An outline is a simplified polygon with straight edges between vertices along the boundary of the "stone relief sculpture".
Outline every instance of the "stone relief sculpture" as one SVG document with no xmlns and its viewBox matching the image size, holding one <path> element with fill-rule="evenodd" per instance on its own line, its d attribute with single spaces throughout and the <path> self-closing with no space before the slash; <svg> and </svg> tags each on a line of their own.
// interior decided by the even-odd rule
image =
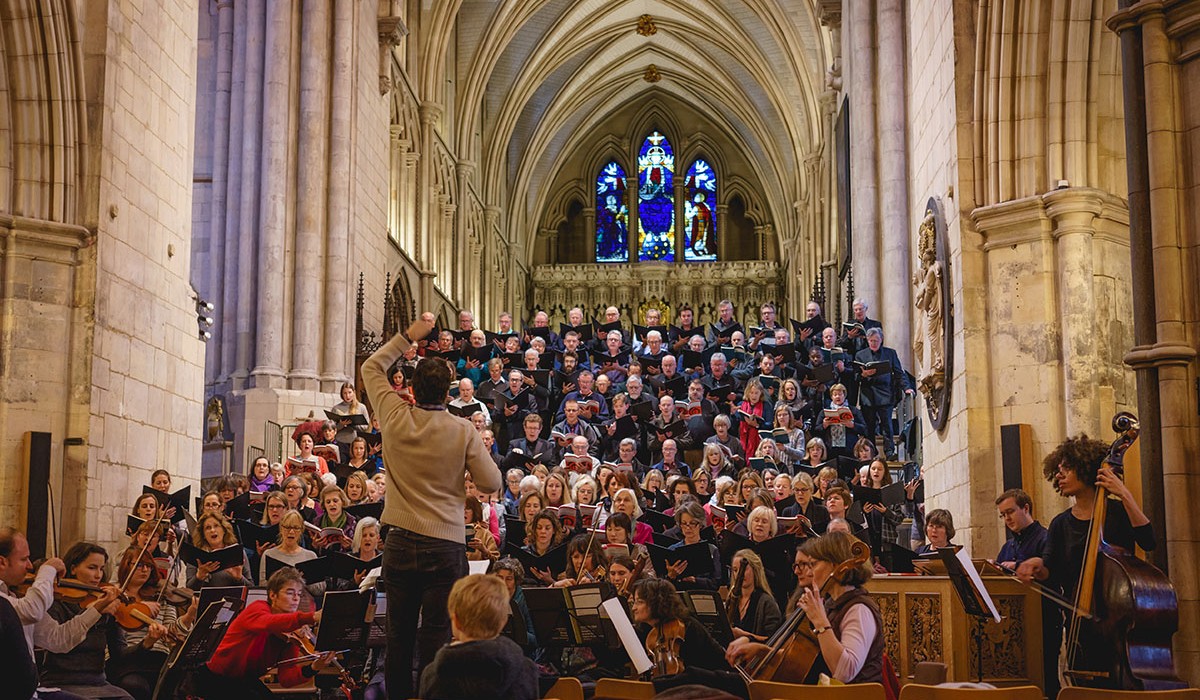
<svg viewBox="0 0 1200 700">
<path fill-rule="evenodd" d="M 919 268 L 912 276 L 914 302 L 921 321 L 915 329 L 913 341 L 914 353 L 917 360 L 917 388 L 924 397 L 930 418 L 937 430 L 944 426 L 949 394 L 949 373 L 947 361 L 950 350 L 948 331 L 950 324 L 949 302 L 944 254 L 939 251 L 939 232 L 943 227 L 936 201 L 931 198 L 918 231 L 918 250 Z"/>
</svg>

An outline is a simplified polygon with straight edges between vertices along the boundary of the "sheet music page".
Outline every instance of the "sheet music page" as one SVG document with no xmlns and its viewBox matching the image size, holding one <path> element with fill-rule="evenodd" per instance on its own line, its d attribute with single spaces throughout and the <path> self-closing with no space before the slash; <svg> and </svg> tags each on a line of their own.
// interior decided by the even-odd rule
<svg viewBox="0 0 1200 700">
<path fill-rule="evenodd" d="M 978 572 L 973 562 L 966 552 L 965 548 L 961 548 L 956 552 L 956 557 L 962 565 L 976 590 L 981 596 L 986 606 L 991 613 L 993 618 L 997 623 L 1001 622 L 1001 617 Z"/>
<path fill-rule="evenodd" d="M 607 612 L 630 659 L 637 673 L 641 674 L 650 670 L 653 665 L 644 647 L 640 641 L 629 618 L 626 614 L 618 598 L 611 598 L 603 603 L 601 607 Z"/>
<path fill-rule="evenodd" d="M 469 570 L 469 574 L 486 574 L 491 560 L 482 560 L 476 561 L 468 560 Z"/>
</svg>

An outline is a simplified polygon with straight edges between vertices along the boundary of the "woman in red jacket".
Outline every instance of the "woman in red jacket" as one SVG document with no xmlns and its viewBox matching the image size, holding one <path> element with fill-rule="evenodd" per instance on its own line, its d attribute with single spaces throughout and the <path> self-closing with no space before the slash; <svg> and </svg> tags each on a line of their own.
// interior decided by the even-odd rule
<svg viewBox="0 0 1200 700">
<path fill-rule="evenodd" d="M 197 674 L 196 682 L 200 696 L 211 698 L 273 697 L 258 678 L 282 661 L 299 657 L 305 654 L 296 642 L 283 635 L 320 622 L 321 612 L 302 612 L 297 610 L 305 585 L 301 573 L 293 567 L 284 567 L 275 572 L 267 582 L 268 600 L 252 602 L 234 618 L 214 655 Z M 285 687 L 300 685 L 332 664 L 334 653 L 329 651 L 308 664 L 285 665 L 278 669 L 279 683 Z"/>
</svg>

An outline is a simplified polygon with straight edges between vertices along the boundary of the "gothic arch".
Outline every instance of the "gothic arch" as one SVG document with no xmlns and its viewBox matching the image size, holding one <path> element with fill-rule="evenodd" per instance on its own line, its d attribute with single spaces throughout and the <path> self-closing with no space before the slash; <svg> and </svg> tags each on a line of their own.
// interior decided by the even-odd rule
<svg viewBox="0 0 1200 700">
<path fill-rule="evenodd" d="M 31 218 L 67 223 L 80 223 L 86 155 L 86 106 L 83 91 L 82 49 L 77 34 L 79 24 L 74 1 L 54 0 L 33 4 L 20 0 L 0 0 L 0 68 L 6 74 L 0 82 L 5 88 L 0 95 L 0 183 L 0 210 Z"/>
<path fill-rule="evenodd" d="M 671 114 L 655 101 L 651 101 L 641 108 L 630 120 L 626 132 L 626 153 L 637 153 L 646 137 L 651 132 L 656 130 L 664 134 L 671 143 L 677 154 L 680 147 L 685 143 L 682 130 L 677 121 Z"/>
<path fill-rule="evenodd" d="M 550 205 L 543 216 L 538 230 L 556 229 L 568 220 L 571 204 L 575 201 L 580 201 L 584 203 L 584 209 L 594 205 L 594 199 L 585 180 L 574 179 L 568 181 L 557 190 L 549 200 Z"/>
<path fill-rule="evenodd" d="M 726 176 L 719 186 L 719 202 L 726 205 L 736 196 L 740 198 L 746 207 L 745 215 L 757 225 L 765 225 L 771 221 L 763 208 L 759 198 L 746 180 L 738 176 Z"/>
</svg>

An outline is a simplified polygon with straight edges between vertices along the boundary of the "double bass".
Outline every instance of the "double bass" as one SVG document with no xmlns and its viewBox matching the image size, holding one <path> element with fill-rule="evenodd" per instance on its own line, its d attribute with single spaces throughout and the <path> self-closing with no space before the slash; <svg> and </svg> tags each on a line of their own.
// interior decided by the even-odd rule
<svg viewBox="0 0 1200 700">
<path fill-rule="evenodd" d="M 1175 590 L 1163 572 L 1129 552 L 1106 543 L 1103 534 L 1109 496 L 1107 490 L 1098 485 L 1093 513 L 1075 598 L 1076 613 L 1072 615 L 1067 640 L 1067 662 L 1064 674 L 1068 685 L 1134 690 L 1156 690 L 1188 687 L 1176 675 L 1170 639 L 1178 628 L 1178 606 Z M 1118 478 L 1123 478 L 1124 455 L 1137 439 L 1140 427 L 1135 416 L 1123 411 L 1113 418 L 1113 430 L 1119 434 L 1104 461 Z"/>
</svg>

